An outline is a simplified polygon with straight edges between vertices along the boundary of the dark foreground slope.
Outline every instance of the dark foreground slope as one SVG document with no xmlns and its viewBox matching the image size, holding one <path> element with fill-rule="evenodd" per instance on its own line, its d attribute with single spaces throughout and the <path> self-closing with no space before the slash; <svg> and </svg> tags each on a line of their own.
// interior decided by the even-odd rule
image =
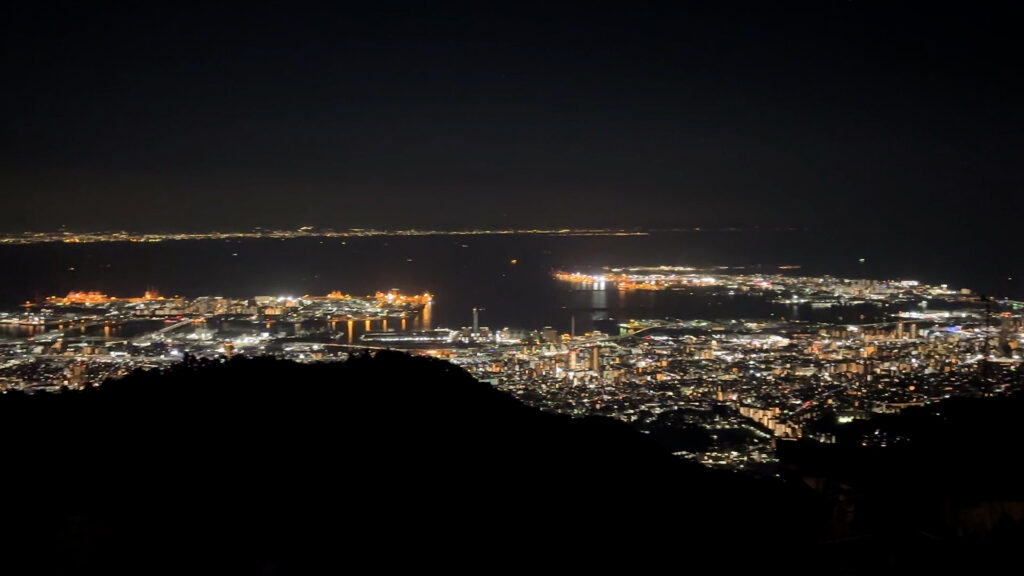
<svg viewBox="0 0 1024 576">
<path fill-rule="evenodd" d="M 798 491 L 682 463 L 625 424 L 601 418 L 571 419 L 534 410 L 443 362 L 383 352 L 338 364 L 302 365 L 267 359 L 184 365 L 168 373 L 138 373 L 90 390 L 51 395 L 0 397 L 0 436 L 3 440 L 2 564 L 22 573 L 155 573 L 317 573 L 338 571 L 367 562 L 381 570 L 402 566 L 491 568 L 515 562 L 590 564 L 698 559 L 712 548 L 756 545 L 761 550 L 803 546 L 815 540 L 819 526 L 814 503 Z M 754 559 L 738 554 L 728 564 Z"/>
<path fill-rule="evenodd" d="M 1024 413 L 1024 394 L 1018 393 L 1007 396 L 974 398 L 956 397 L 937 403 L 907 409 L 898 414 L 882 415 L 830 428 L 837 441 L 832 445 L 805 441 L 780 443 L 778 453 L 784 465 L 824 492 L 842 493 L 847 505 L 840 530 L 851 536 L 896 534 L 917 531 L 946 540 L 1024 543 L 1024 467 L 1021 459 L 1024 440 L 1021 418 Z"/>
</svg>

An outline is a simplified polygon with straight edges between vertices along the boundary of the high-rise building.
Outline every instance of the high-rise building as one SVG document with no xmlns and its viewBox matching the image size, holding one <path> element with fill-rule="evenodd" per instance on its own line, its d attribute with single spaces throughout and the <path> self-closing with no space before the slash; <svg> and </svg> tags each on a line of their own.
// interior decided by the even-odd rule
<svg viewBox="0 0 1024 576">
<path fill-rule="evenodd" d="M 591 350 L 591 370 L 595 371 L 600 373 L 601 369 L 600 364 L 600 350 L 599 346 L 594 346 Z"/>
</svg>

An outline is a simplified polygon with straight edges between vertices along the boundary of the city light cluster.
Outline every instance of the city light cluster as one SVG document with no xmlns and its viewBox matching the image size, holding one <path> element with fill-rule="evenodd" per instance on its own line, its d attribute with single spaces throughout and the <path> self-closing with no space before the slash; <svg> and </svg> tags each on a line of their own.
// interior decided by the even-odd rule
<svg viewBox="0 0 1024 576">
<path fill-rule="evenodd" d="M 830 276 L 799 276 L 782 273 L 749 273 L 740 268 L 721 267 L 710 269 L 700 269 L 689 267 L 662 266 L 658 267 L 612 268 L 596 274 L 576 272 L 555 271 L 554 279 L 575 284 L 583 288 L 602 290 L 609 286 L 621 291 L 647 290 L 682 290 L 710 287 L 724 289 L 726 294 L 768 294 L 777 304 L 810 304 L 816 307 L 825 307 L 862 302 L 904 302 L 934 299 L 949 302 L 977 302 L 981 298 L 969 289 L 951 289 L 947 284 L 927 285 L 914 280 L 877 280 L 841 278 Z M 799 267 L 786 266 L 780 268 L 791 270 Z"/>
<path fill-rule="evenodd" d="M 26 305 L 0 315 L 0 390 L 38 391 L 88 386 L 139 369 L 161 369 L 189 357 L 276 356 L 301 362 L 344 361 L 354 351 L 393 348 L 450 360 L 479 379 L 542 409 L 570 415 L 603 415 L 624 420 L 653 435 L 667 434 L 677 455 L 710 465 L 734 468 L 771 468 L 776 443 L 798 438 L 832 441 L 817 425 L 825 418 L 843 423 L 954 397 L 1005 394 L 1021 386 L 1024 327 L 1021 303 L 982 301 L 971 292 L 907 280 L 883 281 L 659 267 L 611 269 L 599 274 L 556 273 L 555 278 L 585 290 L 622 290 L 639 283 L 663 290 L 680 289 L 711 298 L 756 298 L 782 312 L 772 319 L 622 319 L 608 332 L 564 333 L 553 328 L 493 330 L 479 324 L 479 308 L 472 309 L 472 325 L 455 329 L 432 326 L 432 293 L 405 294 L 395 288 L 359 298 L 338 290 L 322 296 L 267 295 L 245 298 L 160 296 L 154 289 L 131 299 L 78 291 Z M 855 322 L 783 320 L 793 306 L 821 305 L 876 308 L 879 320 Z M 900 441 L 895 436 L 863 440 L 883 446 Z"/>
</svg>

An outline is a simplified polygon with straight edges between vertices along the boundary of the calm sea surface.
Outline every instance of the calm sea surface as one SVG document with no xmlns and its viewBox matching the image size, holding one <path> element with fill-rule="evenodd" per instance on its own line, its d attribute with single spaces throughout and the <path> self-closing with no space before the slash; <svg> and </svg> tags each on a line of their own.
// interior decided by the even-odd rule
<svg viewBox="0 0 1024 576">
<path fill-rule="evenodd" d="M 613 290 L 579 290 L 551 278 L 552 269 L 599 272 L 602 266 L 654 265 L 743 266 L 748 271 L 777 272 L 780 265 L 800 265 L 795 274 L 885 279 L 910 279 L 971 289 L 991 296 L 1021 298 L 1024 294 L 1020 259 L 979 258 L 981 247 L 959 242 L 938 242 L 923 236 L 919 242 L 898 243 L 849 235 L 796 232 L 677 232 L 628 237 L 481 236 L 368 237 L 340 239 L 209 241 L 173 241 L 145 244 L 115 243 L 0 246 L 0 263 L 4 272 L 0 288 L 0 307 L 14 310 L 20 302 L 76 290 L 96 290 L 119 296 L 140 295 L 150 286 L 167 295 L 249 297 L 259 295 L 322 295 L 337 289 L 357 296 L 395 287 L 409 293 L 429 291 L 437 296 L 432 313 L 434 326 L 455 327 L 470 325 L 472 307 L 481 307 L 482 326 L 536 328 L 548 325 L 566 331 L 574 315 L 578 331 L 591 329 L 597 320 L 648 317 L 707 318 L 832 317 L 843 312 L 777 306 L 758 298 L 694 295 L 680 291 L 624 293 Z"/>
</svg>

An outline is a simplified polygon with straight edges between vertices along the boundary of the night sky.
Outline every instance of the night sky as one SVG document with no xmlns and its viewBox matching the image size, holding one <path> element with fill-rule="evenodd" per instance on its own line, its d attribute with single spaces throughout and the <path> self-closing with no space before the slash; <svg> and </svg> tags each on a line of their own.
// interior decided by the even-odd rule
<svg viewBox="0 0 1024 576">
<path fill-rule="evenodd" d="M 1019 20 L 973 3 L 893 7 L 890 2 L 822 2 L 802 4 L 765 2 L 653 3 L 513 3 L 354 3 L 348 8 L 308 8 L 297 2 L 239 10 L 158 3 L 109 9 L 90 3 L 16 3 L 1 16 L 3 85 L 0 95 L 0 231 L 121 229 L 155 231 L 314 226 L 330 227 L 807 226 L 983 234 L 1011 230 L 1021 216 L 1024 148 Z"/>
</svg>

